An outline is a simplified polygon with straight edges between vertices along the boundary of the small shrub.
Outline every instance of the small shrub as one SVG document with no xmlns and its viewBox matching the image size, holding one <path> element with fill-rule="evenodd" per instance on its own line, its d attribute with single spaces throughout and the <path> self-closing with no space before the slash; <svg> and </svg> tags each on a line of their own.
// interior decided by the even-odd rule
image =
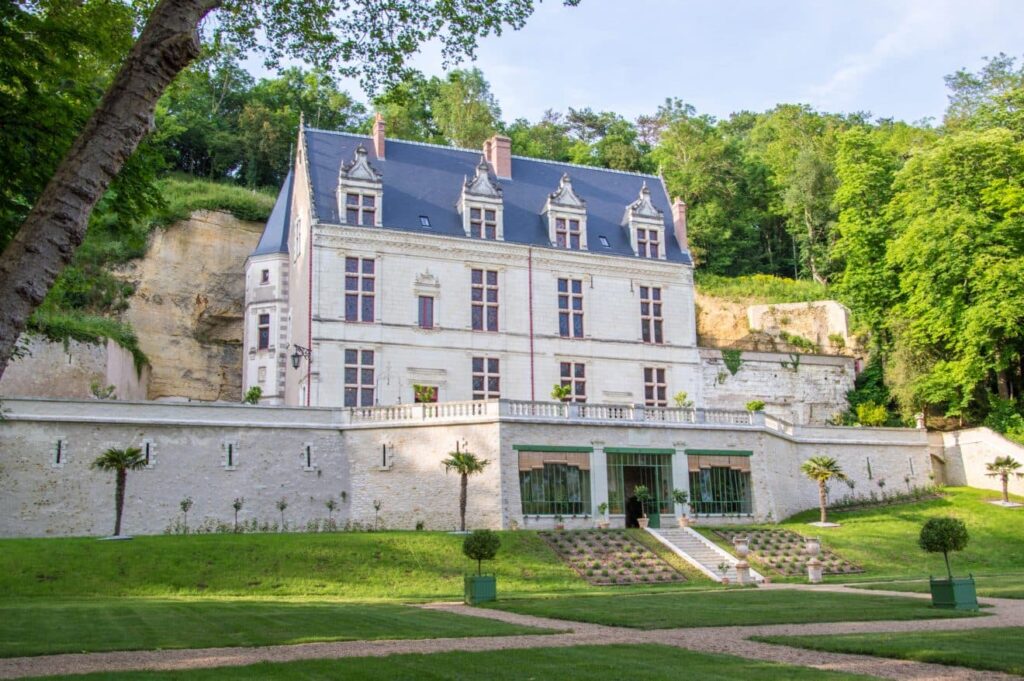
<svg viewBox="0 0 1024 681">
<path fill-rule="evenodd" d="M 764 400 L 754 400 L 749 402 L 745 405 L 747 410 L 751 412 L 759 412 L 764 410 L 765 404 Z"/>
<path fill-rule="evenodd" d="M 466 537 L 463 543 L 463 553 L 467 557 L 478 562 L 478 575 L 482 574 L 482 560 L 492 560 L 496 555 L 500 547 L 500 537 L 495 533 L 489 530 L 483 530 L 476 530 Z"/>
<path fill-rule="evenodd" d="M 951 517 L 930 518 L 923 526 L 918 541 L 920 547 L 928 553 L 943 553 L 949 579 L 953 579 L 948 556 L 949 552 L 963 550 L 967 545 L 969 538 L 966 526 L 961 520 Z"/>
<path fill-rule="evenodd" d="M 867 402 L 857 406 L 856 411 L 858 423 L 865 426 L 871 426 L 875 427 L 884 425 L 888 418 L 888 412 L 886 406 L 872 402 Z"/>
</svg>

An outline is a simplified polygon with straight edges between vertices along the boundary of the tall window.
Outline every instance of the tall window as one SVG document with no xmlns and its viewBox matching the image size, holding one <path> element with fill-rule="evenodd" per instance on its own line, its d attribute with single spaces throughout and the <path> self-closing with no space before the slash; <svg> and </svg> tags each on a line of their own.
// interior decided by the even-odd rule
<svg viewBox="0 0 1024 681">
<path fill-rule="evenodd" d="M 498 358 L 473 357 L 472 362 L 472 394 L 474 400 L 496 399 L 500 397 L 500 367 Z"/>
<path fill-rule="evenodd" d="M 667 387 L 665 377 L 667 371 L 663 368 L 655 368 L 647 367 L 643 369 L 644 375 L 644 386 L 645 406 L 662 407 L 667 407 Z"/>
<path fill-rule="evenodd" d="M 663 325 L 661 288 L 640 286 L 641 308 L 642 340 L 647 343 L 663 344 Z"/>
<path fill-rule="evenodd" d="M 556 218 L 555 223 L 556 243 L 558 247 L 579 250 L 581 245 L 581 230 L 580 221 L 576 219 L 572 219 Z"/>
<path fill-rule="evenodd" d="M 376 196 L 372 194 L 346 193 L 346 223 L 350 225 L 373 226 L 376 224 L 375 218 L 376 214 Z"/>
<path fill-rule="evenodd" d="M 660 231 L 655 229 L 637 229 L 637 233 L 638 253 L 640 257 L 655 258 L 659 258 L 660 235 Z"/>
<path fill-rule="evenodd" d="M 480 331 L 498 331 L 498 272 L 493 270 L 472 269 L 471 274 L 471 307 L 472 329 Z"/>
<path fill-rule="evenodd" d="M 582 280 L 559 278 L 557 283 L 558 287 L 559 331 L 561 337 L 583 338 L 583 305 Z"/>
<path fill-rule="evenodd" d="M 472 237 L 493 240 L 497 238 L 497 218 L 496 211 L 492 209 L 470 208 L 470 232 Z"/>
<path fill-rule="evenodd" d="M 560 384 L 563 386 L 569 386 L 571 390 L 568 401 L 577 402 L 586 402 L 586 373 L 585 364 L 578 362 L 560 362 Z"/>
<path fill-rule="evenodd" d="M 434 298 L 431 296 L 418 296 L 418 324 L 420 328 L 429 329 L 434 329 Z"/>
<path fill-rule="evenodd" d="M 269 348 L 270 332 L 270 314 L 259 314 L 258 319 L 258 350 L 265 350 Z"/>
<path fill-rule="evenodd" d="M 344 406 L 348 407 L 367 406 L 373 406 L 375 382 L 374 369 L 374 350 L 365 350 L 345 349 L 345 356 L 344 379 Z"/>
<path fill-rule="evenodd" d="M 589 453 L 579 453 L 549 454 L 520 451 L 519 456 L 519 467 L 522 514 L 547 515 L 583 515 L 591 512 Z"/>
<path fill-rule="evenodd" d="M 345 321 L 374 322 L 375 282 L 375 261 L 371 258 L 345 257 Z"/>
</svg>

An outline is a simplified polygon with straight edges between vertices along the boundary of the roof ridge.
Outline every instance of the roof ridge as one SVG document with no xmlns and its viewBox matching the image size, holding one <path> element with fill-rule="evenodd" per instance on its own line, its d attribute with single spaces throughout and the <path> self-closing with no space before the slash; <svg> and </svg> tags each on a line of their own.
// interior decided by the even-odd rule
<svg viewBox="0 0 1024 681">
<path fill-rule="evenodd" d="M 639 177 L 652 178 L 663 183 L 663 178 L 656 174 L 607 168 L 595 166 L 512 154 L 511 158 L 548 164 L 580 168 Z M 482 149 L 473 149 L 455 146 L 396 138 L 388 138 L 387 142 L 392 142 L 465 152 L 477 155 L 482 155 Z M 307 126 L 303 130 L 342 136 L 371 140 L 372 136 L 364 134 L 342 131 L 321 129 Z"/>
</svg>

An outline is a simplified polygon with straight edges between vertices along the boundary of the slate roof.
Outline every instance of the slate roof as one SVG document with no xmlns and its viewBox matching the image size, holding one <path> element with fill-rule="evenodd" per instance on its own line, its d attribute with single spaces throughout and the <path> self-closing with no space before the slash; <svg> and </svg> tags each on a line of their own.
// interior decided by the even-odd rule
<svg viewBox="0 0 1024 681">
<path fill-rule="evenodd" d="M 306 148 L 315 212 L 320 223 L 340 224 L 336 195 L 340 163 L 351 161 L 359 143 L 368 150 L 370 163 L 383 175 L 383 228 L 466 238 L 457 206 L 465 179 L 473 177 L 482 154 L 478 151 L 390 139 L 386 141 L 386 159 L 376 159 L 370 136 L 306 128 L 305 133 Z M 505 241 L 550 248 L 547 226 L 542 214 L 548 195 L 557 189 L 562 173 L 568 173 L 575 191 L 586 203 L 589 252 L 634 258 L 626 226 L 626 208 L 638 198 L 644 181 L 650 189 L 652 202 L 664 214 L 666 259 L 672 262 L 692 264 L 689 253 L 680 249 L 673 230 L 669 198 L 660 177 L 512 156 L 512 179 L 502 179 Z M 287 223 L 280 239 L 275 235 L 270 241 L 281 241 L 281 251 L 287 250 Z M 429 219 L 430 227 L 421 226 L 421 215 Z M 607 239 L 609 247 L 602 246 L 601 236 Z M 260 248 L 269 238 L 265 232 Z M 273 224 L 275 231 L 283 227 Z"/>
<path fill-rule="evenodd" d="M 277 198 L 260 240 L 252 254 L 254 256 L 288 252 L 288 242 L 293 180 L 293 171 L 289 171 Z"/>
</svg>

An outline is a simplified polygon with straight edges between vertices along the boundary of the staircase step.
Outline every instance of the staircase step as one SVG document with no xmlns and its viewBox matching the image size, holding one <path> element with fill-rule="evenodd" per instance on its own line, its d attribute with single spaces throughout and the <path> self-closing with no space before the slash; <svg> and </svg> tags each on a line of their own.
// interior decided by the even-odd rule
<svg viewBox="0 0 1024 681">
<path fill-rule="evenodd" d="M 706 539 L 689 529 L 652 529 L 648 528 L 648 532 L 669 545 L 684 559 L 698 567 L 715 581 L 722 581 L 723 575 L 718 566 L 724 562 L 729 563 L 729 567 L 724 576 L 731 580 L 737 579 L 737 573 L 735 567 L 738 559 L 724 551 L 709 545 Z M 763 581 L 763 577 L 751 569 L 751 578 L 755 581 Z"/>
</svg>

